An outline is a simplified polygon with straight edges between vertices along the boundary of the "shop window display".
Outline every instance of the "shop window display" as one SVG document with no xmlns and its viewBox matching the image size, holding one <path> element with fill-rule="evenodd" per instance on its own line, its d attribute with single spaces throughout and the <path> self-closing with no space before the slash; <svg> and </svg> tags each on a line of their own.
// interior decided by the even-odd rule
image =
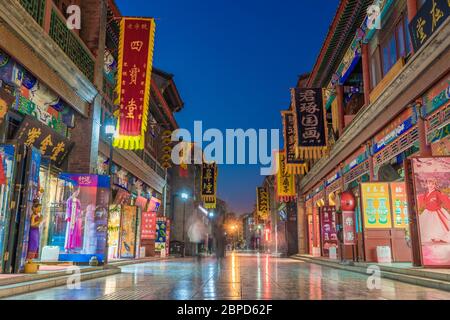
<svg viewBox="0 0 450 320">
<path fill-rule="evenodd" d="M 122 219 L 120 233 L 120 258 L 134 258 L 136 250 L 137 220 L 137 209 L 135 206 L 131 206 L 125 205 L 122 209 Z"/>
<path fill-rule="evenodd" d="M 13 175 L 15 164 L 15 147 L 12 145 L 0 145 L 0 253 L 2 257 L 6 246 L 7 237 L 7 233 L 9 225 L 9 219 L 10 213 L 9 209 L 10 203 L 11 191 L 13 187 Z M 0 272 L 4 271 L 1 262 L 0 264 Z"/>
<path fill-rule="evenodd" d="M 109 176 L 70 174 L 62 174 L 56 175 L 45 171 L 41 173 L 41 181 L 46 181 L 47 190 L 44 189 L 43 204 L 44 217 L 40 227 L 40 251 L 46 245 L 59 247 L 59 261 L 69 261 L 87 264 L 94 255 L 101 263 L 104 259 L 104 252 L 106 244 L 107 220 L 107 210 L 109 203 Z"/>
<path fill-rule="evenodd" d="M 110 205 L 110 215 L 108 225 L 108 259 L 112 260 L 119 258 L 119 242 L 120 234 L 121 212 L 121 205 Z"/>
<path fill-rule="evenodd" d="M 36 211 L 42 208 L 35 208 L 39 195 L 39 172 L 42 158 L 39 150 L 33 147 L 28 149 L 27 150 L 27 167 L 26 171 L 28 174 L 25 180 L 26 191 L 25 192 L 26 196 L 24 200 L 25 208 L 24 212 L 21 212 L 20 222 L 18 236 L 18 242 L 17 253 L 15 257 L 14 270 L 16 272 L 20 272 L 24 271 L 24 267 L 27 259 L 30 257 L 28 251 L 30 243 L 30 237 L 32 217 L 36 214 Z"/>
</svg>

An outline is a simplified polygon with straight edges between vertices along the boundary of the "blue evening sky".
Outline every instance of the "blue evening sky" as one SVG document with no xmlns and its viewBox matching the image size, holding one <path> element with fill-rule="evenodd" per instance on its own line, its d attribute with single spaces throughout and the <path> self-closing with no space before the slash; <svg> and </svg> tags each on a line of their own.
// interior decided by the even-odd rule
<svg viewBox="0 0 450 320">
<path fill-rule="evenodd" d="M 124 16 L 149 16 L 157 18 L 154 61 L 154 66 L 175 75 L 175 81 L 185 104 L 184 110 L 175 115 L 180 127 L 191 129 L 195 120 L 203 120 L 203 129 L 216 128 L 222 130 L 239 128 L 246 129 L 251 128 L 280 129 L 280 140 L 282 139 L 280 110 L 288 108 L 290 99 L 289 88 L 295 86 L 298 75 L 310 71 L 314 64 L 338 5 L 338 0 L 158 0 L 115 0 Z M 228 202 L 230 209 L 238 213 L 251 212 L 255 201 L 256 188 L 263 180 L 258 165 L 220 165 L 219 170 L 218 193 L 221 198 Z"/>
</svg>

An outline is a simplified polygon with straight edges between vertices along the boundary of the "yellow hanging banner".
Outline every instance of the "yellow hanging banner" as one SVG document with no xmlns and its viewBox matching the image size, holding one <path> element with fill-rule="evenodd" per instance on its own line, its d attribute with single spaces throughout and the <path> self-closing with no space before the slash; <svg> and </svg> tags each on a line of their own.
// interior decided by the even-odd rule
<svg viewBox="0 0 450 320">
<path fill-rule="evenodd" d="M 308 171 L 308 166 L 306 162 L 297 158 L 297 149 L 295 113 L 291 110 L 286 111 L 282 111 L 283 128 L 284 146 L 286 151 L 285 164 L 286 162 L 285 168 L 286 172 L 293 175 L 305 175 Z"/>
<path fill-rule="evenodd" d="M 202 170 L 201 183 L 202 183 L 201 190 L 201 197 L 204 203 L 204 207 L 208 209 L 212 209 L 216 208 L 216 203 L 217 195 L 216 197 L 217 189 L 217 178 L 218 172 L 216 163 L 207 163 L 203 162 Z"/>
<path fill-rule="evenodd" d="M 284 150 L 277 152 L 277 171 L 276 182 L 277 198 L 282 202 L 289 202 L 295 199 L 296 195 L 295 176 L 287 172 L 286 167 L 286 152 Z"/>
<path fill-rule="evenodd" d="M 154 19 L 150 18 L 141 18 L 123 17 L 120 23 L 120 34 L 118 60 L 118 69 L 116 93 L 117 97 L 116 103 L 119 107 L 117 117 L 117 132 L 113 142 L 113 147 L 130 150 L 140 150 L 144 149 L 145 134 L 147 130 L 148 113 L 150 98 L 151 75 L 152 71 L 155 25 Z"/>
<path fill-rule="evenodd" d="M 268 218 L 270 211 L 270 206 L 269 193 L 267 188 L 265 187 L 257 187 L 257 215 L 258 215 L 260 219 L 264 220 Z"/>
</svg>

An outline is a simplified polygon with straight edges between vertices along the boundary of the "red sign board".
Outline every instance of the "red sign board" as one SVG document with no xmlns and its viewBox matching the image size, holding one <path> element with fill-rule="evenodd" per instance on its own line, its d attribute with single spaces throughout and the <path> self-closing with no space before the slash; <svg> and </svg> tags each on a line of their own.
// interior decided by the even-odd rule
<svg viewBox="0 0 450 320">
<path fill-rule="evenodd" d="M 118 80 L 117 89 L 119 109 L 118 126 L 118 131 L 119 135 L 114 140 L 114 146 L 119 148 L 128 149 L 143 149 L 145 136 L 148 110 L 149 104 L 153 51 L 154 33 L 155 27 L 153 19 L 145 18 L 123 18 L 120 25 L 120 49 L 118 65 Z"/>
<path fill-rule="evenodd" d="M 157 216 L 156 212 L 144 212 L 142 213 L 141 232 L 141 240 L 154 240 L 156 237 L 156 216 Z"/>
<path fill-rule="evenodd" d="M 343 244 L 346 245 L 356 245 L 356 240 L 355 219 L 355 212 L 353 211 L 343 211 L 342 213 L 343 235 Z"/>
</svg>

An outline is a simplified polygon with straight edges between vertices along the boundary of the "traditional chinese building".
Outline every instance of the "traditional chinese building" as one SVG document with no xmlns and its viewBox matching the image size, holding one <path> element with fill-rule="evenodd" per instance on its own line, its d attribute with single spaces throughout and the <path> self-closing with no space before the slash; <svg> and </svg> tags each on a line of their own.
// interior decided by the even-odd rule
<svg viewBox="0 0 450 320">
<path fill-rule="evenodd" d="M 50 214 L 50 203 L 57 195 L 55 189 L 58 173 L 72 169 L 76 172 L 75 168 L 68 159 L 88 157 L 86 174 L 96 166 L 89 166 L 89 155 L 98 148 L 94 127 L 100 128 L 100 123 L 92 121 L 85 125 L 86 119 L 93 119 L 93 113 L 99 107 L 101 100 L 98 94 L 99 74 L 96 62 L 100 57 L 88 47 L 80 30 L 69 30 L 66 25 L 64 15 L 60 10 L 59 3 L 46 0 L 34 1 L 3 1 L 0 11 L 1 23 L 0 60 L 0 95 L 2 130 L 2 161 L 7 174 L 2 195 L 0 245 L 3 272 L 16 272 L 22 270 L 26 254 L 28 222 L 31 202 L 35 199 L 42 201 L 44 215 Z M 47 244 L 58 231 L 52 229 L 49 223 L 41 227 L 43 231 L 40 238 L 41 244 Z M 20 221 L 9 219 L 16 215 L 20 217 Z M 27 198 L 21 198 L 19 194 L 26 194 Z M 81 149 L 79 140 L 84 142 Z M 82 1 L 74 2 L 80 5 Z M 15 188 L 16 192 L 10 193 Z"/>
<path fill-rule="evenodd" d="M 405 213 L 404 160 L 412 156 L 423 155 L 449 155 L 449 138 L 450 32 L 449 1 L 429 0 L 423 1 L 411 0 L 387 1 L 357 0 L 342 0 L 339 4 L 328 33 L 307 81 L 298 86 L 306 88 L 323 88 L 329 135 L 329 155 L 314 162 L 309 172 L 300 181 L 300 196 L 298 202 L 298 216 L 299 252 L 324 256 L 324 225 L 320 216 L 326 207 L 333 206 L 339 209 L 340 196 L 345 190 L 352 193 L 356 204 L 355 213 L 355 246 L 345 246 L 340 254 L 348 260 L 377 261 L 377 247 L 390 247 L 393 261 L 409 262 L 413 260 L 417 265 L 417 227 L 414 220 Z M 400 190 L 401 195 L 395 195 L 393 190 Z M 362 196 L 362 191 L 369 192 L 369 196 Z M 401 184 L 394 188 L 393 182 Z M 378 185 L 371 185 L 366 183 L 382 183 Z"/>
<path fill-rule="evenodd" d="M 143 211 L 150 211 L 162 216 L 166 213 L 165 201 L 170 190 L 170 175 L 162 158 L 163 149 L 162 134 L 167 130 L 173 130 L 178 127 L 173 114 L 184 107 L 172 75 L 157 69 L 153 70 L 151 84 L 151 100 L 145 149 L 137 152 L 110 148 L 110 138 L 105 129 L 117 107 L 114 103 L 116 82 L 119 31 L 118 20 L 121 14 L 113 0 L 87 0 L 69 1 L 35 0 L 30 1 L 3 1 L 0 10 L 0 105 L 1 139 L 0 152 L 2 169 L 6 176 L 2 179 L 0 227 L 0 252 L 3 258 L 0 272 L 17 272 L 22 270 L 26 253 L 28 224 L 32 201 L 37 199 L 41 204 L 45 223 L 40 226 L 40 232 L 37 259 L 41 258 L 43 248 L 50 245 L 64 247 L 66 205 L 63 201 L 69 192 L 60 176 L 61 173 L 112 175 L 111 200 L 115 214 L 124 208 L 134 222 L 132 245 L 127 244 L 127 257 L 131 258 L 154 254 L 154 234 L 141 240 L 141 222 Z M 66 23 L 67 7 L 76 4 L 81 10 L 81 29 L 69 29 Z M 90 252 L 85 243 L 91 243 L 85 227 L 78 253 Z M 107 253 L 111 257 L 121 257 L 121 239 L 116 239 L 116 248 Z M 69 254 L 63 258 L 76 262 L 77 256 Z M 20 216 L 20 221 L 11 220 L 14 215 Z M 19 194 L 26 194 L 27 198 L 20 198 Z"/>
</svg>

